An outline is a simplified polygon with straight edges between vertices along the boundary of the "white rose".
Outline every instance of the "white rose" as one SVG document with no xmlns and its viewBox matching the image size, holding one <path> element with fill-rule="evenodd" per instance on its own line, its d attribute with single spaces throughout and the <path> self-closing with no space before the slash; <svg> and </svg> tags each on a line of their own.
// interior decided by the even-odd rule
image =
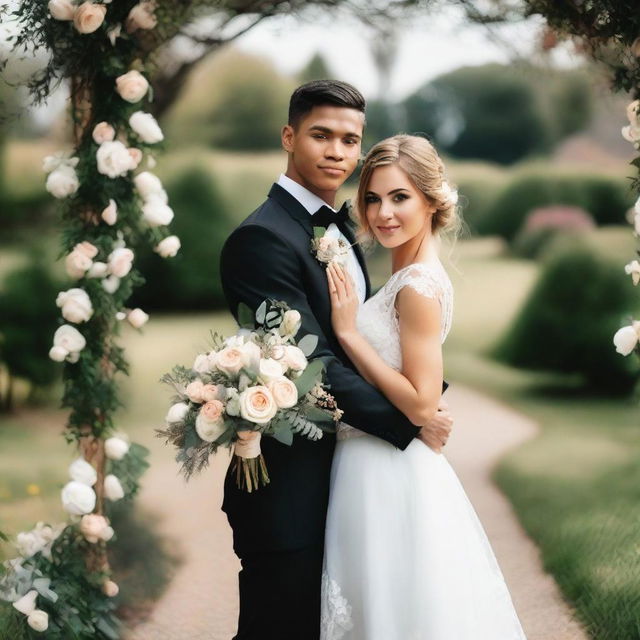
<svg viewBox="0 0 640 640">
<path fill-rule="evenodd" d="M 86 275 L 90 278 L 101 278 L 106 276 L 108 272 L 108 265 L 103 262 L 94 262 L 89 270 Z"/>
<path fill-rule="evenodd" d="M 69 276 L 74 279 L 78 279 L 84 276 L 87 271 L 89 270 L 93 263 L 93 261 L 84 253 L 75 249 L 67 255 L 65 262 L 65 268 Z"/>
<path fill-rule="evenodd" d="M 16 547 L 19 554 L 25 558 L 28 558 L 41 551 L 46 542 L 43 538 L 32 531 L 27 532 L 20 532 L 16 538 Z"/>
<path fill-rule="evenodd" d="M 129 123 L 132 129 L 142 141 L 149 144 L 153 144 L 162 141 L 164 138 L 162 131 L 153 115 L 149 113 L 138 111 L 131 115 L 129 119 Z"/>
<path fill-rule="evenodd" d="M 122 486 L 118 478 L 114 474 L 110 474 L 105 477 L 104 482 L 104 493 L 106 498 L 112 501 L 116 501 L 124 497 L 124 491 Z"/>
<path fill-rule="evenodd" d="M 75 328 L 66 324 L 59 327 L 54 334 L 53 341 L 55 347 L 59 347 L 65 349 L 68 353 L 73 352 L 78 352 L 84 349 L 86 345 L 86 340 L 82 334 Z"/>
<path fill-rule="evenodd" d="M 631 53 L 636 57 L 640 57 L 640 37 L 635 39 L 631 46 Z"/>
<path fill-rule="evenodd" d="M 78 177 L 74 168 L 67 165 L 62 165 L 48 174 L 46 182 L 46 187 L 47 191 L 56 198 L 61 199 L 73 194 L 77 191 L 79 184 Z"/>
<path fill-rule="evenodd" d="M 128 313 L 127 318 L 128 322 L 135 328 L 141 328 L 149 319 L 149 315 L 139 308 L 137 308 L 132 310 Z"/>
<path fill-rule="evenodd" d="M 205 373 L 210 371 L 211 366 L 211 362 L 207 354 L 199 354 L 195 359 L 192 368 L 195 371 L 199 373 Z"/>
<path fill-rule="evenodd" d="M 119 588 L 117 584 L 110 580 L 108 580 L 103 583 L 102 590 L 104 594 L 108 597 L 113 597 L 117 596 L 119 592 Z"/>
<path fill-rule="evenodd" d="M 135 103 L 141 100 L 146 94 L 149 87 L 149 83 L 141 73 L 136 70 L 132 70 L 116 78 L 116 89 L 119 95 L 126 101 L 131 103 Z"/>
<path fill-rule="evenodd" d="M 156 196 L 148 198 L 142 208 L 143 217 L 151 227 L 153 227 L 169 225 L 174 216 L 174 212 L 168 205 L 164 203 L 162 199 Z"/>
<path fill-rule="evenodd" d="M 260 361 L 258 374 L 260 378 L 265 384 L 282 377 L 284 372 L 282 365 L 278 361 L 271 358 L 261 359 Z"/>
<path fill-rule="evenodd" d="M 96 153 L 97 165 L 98 171 L 102 174 L 112 178 L 123 176 L 129 171 L 134 168 L 134 162 L 126 146 L 118 140 L 104 142 L 100 145 Z"/>
<path fill-rule="evenodd" d="M 157 20 L 154 13 L 155 7 L 155 2 L 151 1 L 142 2 L 134 6 L 129 13 L 125 23 L 126 27 L 127 33 L 132 33 L 138 29 L 147 30 L 155 28 L 157 24 Z"/>
<path fill-rule="evenodd" d="M 94 32 L 103 24 L 106 13 L 106 6 L 99 4 L 94 4 L 88 1 L 83 3 L 75 9 L 73 19 L 74 25 L 78 32 L 82 34 L 89 34 Z"/>
<path fill-rule="evenodd" d="M 36 590 L 30 590 L 29 592 L 13 603 L 13 607 L 21 613 L 28 615 L 35 610 L 35 604 L 38 593 Z"/>
<path fill-rule="evenodd" d="M 49 352 L 49 358 L 57 362 L 64 362 L 69 354 L 70 352 L 62 347 L 58 346 L 53 346 Z"/>
<path fill-rule="evenodd" d="M 298 392 L 294 383 L 286 377 L 281 377 L 281 378 L 273 380 L 267 385 L 272 394 L 275 401 L 279 408 L 290 408 L 296 405 L 298 398 Z"/>
<path fill-rule="evenodd" d="M 120 278 L 112 275 L 104 279 L 101 283 L 103 288 L 107 293 L 112 294 L 116 292 L 119 287 L 120 283 Z"/>
<path fill-rule="evenodd" d="M 236 348 L 241 347 L 245 344 L 246 340 L 245 336 L 241 334 L 236 334 L 225 339 L 224 342 L 225 346 L 232 347 Z"/>
<path fill-rule="evenodd" d="M 640 138 L 640 128 L 632 125 L 629 125 L 622 127 L 621 132 L 623 138 L 629 142 L 636 143 Z"/>
<path fill-rule="evenodd" d="M 630 124 L 633 128 L 637 128 L 640 123 L 639 121 L 640 105 L 640 100 L 633 100 L 626 108 L 626 112 L 628 120 Z"/>
<path fill-rule="evenodd" d="M 93 486 L 97 480 L 97 474 L 95 469 L 92 465 L 82 458 L 77 458 L 69 467 L 68 472 L 71 479 L 77 482 L 85 484 L 88 486 Z"/>
<path fill-rule="evenodd" d="M 240 349 L 242 353 L 243 362 L 243 366 L 248 368 L 257 369 L 260 367 L 261 355 L 261 348 L 255 343 L 253 341 L 247 340 L 243 346 Z"/>
<path fill-rule="evenodd" d="M 64 292 L 60 292 L 56 299 L 56 304 L 61 310 L 63 317 L 68 321 L 76 323 L 85 322 L 89 320 L 93 314 L 93 308 L 89 296 L 83 289 L 77 288 L 73 288 Z"/>
<path fill-rule="evenodd" d="M 64 510 L 73 515 L 83 515 L 92 512 L 95 507 L 96 499 L 96 495 L 93 489 L 89 486 L 83 483 L 75 481 L 71 481 L 65 485 L 61 493 L 62 501 Z"/>
<path fill-rule="evenodd" d="M 48 627 L 48 614 L 42 610 L 36 609 L 28 615 L 27 620 L 28 625 L 37 632 L 41 632 L 45 631 Z"/>
<path fill-rule="evenodd" d="M 54 19 L 62 21 L 69 21 L 73 20 L 75 8 L 70 0 L 50 0 L 48 3 L 48 8 L 51 15 Z"/>
<path fill-rule="evenodd" d="M 111 226 L 115 224 L 117 220 L 117 206 L 116 202 L 111 198 L 107 207 L 102 211 L 101 216 L 104 222 Z"/>
<path fill-rule="evenodd" d="M 108 257 L 108 264 L 109 272 L 118 278 L 122 278 L 129 274 L 131 270 L 134 258 L 134 254 L 132 250 L 128 248 L 115 248 Z"/>
<path fill-rule="evenodd" d="M 298 331 L 300 327 L 301 323 L 301 317 L 300 313 L 296 310 L 289 310 L 285 312 L 281 326 L 281 332 L 285 335 L 289 335 L 294 336 Z"/>
<path fill-rule="evenodd" d="M 116 39 L 120 36 L 122 28 L 122 24 L 118 24 L 107 31 L 107 36 L 112 46 L 115 46 Z"/>
<path fill-rule="evenodd" d="M 633 326 L 627 326 L 618 330 L 614 336 L 613 341 L 617 352 L 624 356 L 631 354 L 634 350 L 638 342 L 638 333 Z"/>
<path fill-rule="evenodd" d="M 302 350 L 295 346 L 291 345 L 287 345 L 285 348 L 285 353 L 283 359 L 284 363 L 291 369 L 294 371 L 303 371 L 307 366 L 307 359 Z"/>
<path fill-rule="evenodd" d="M 93 139 L 97 144 L 101 144 L 104 142 L 109 142 L 115 140 L 115 129 L 108 123 L 103 121 L 97 124 L 94 128 L 92 134 Z"/>
<path fill-rule="evenodd" d="M 179 402 L 172 405 L 166 415 L 165 420 L 168 423 L 175 423 L 182 422 L 186 416 L 189 410 L 189 405 L 183 402 Z"/>
<path fill-rule="evenodd" d="M 207 420 L 205 416 L 199 413 L 196 419 L 195 425 L 198 436 L 203 440 L 207 442 L 213 442 L 221 436 L 226 431 L 224 420 L 220 419 L 213 421 Z"/>
<path fill-rule="evenodd" d="M 625 273 L 632 276 L 633 285 L 637 285 L 640 281 L 640 263 L 637 259 L 625 265 Z"/>
<path fill-rule="evenodd" d="M 278 407 L 270 391 L 266 386 L 259 385 L 248 388 L 240 394 L 239 399 L 240 409 L 240 413 L 243 419 L 258 424 L 267 424 L 276 414 Z"/>
<path fill-rule="evenodd" d="M 145 200 L 151 196 L 157 196 L 162 199 L 166 203 L 168 200 L 161 181 L 155 174 L 147 171 L 143 171 L 134 177 L 134 183 L 136 188 L 140 194 Z"/>
<path fill-rule="evenodd" d="M 181 245 L 180 239 L 177 236 L 173 235 L 165 238 L 155 247 L 154 251 L 159 254 L 163 258 L 174 257 L 180 249 Z"/>
<path fill-rule="evenodd" d="M 128 442 L 122 438 L 115 436 L 105 439 L 105 453 L 107 457 L 112 460 L 121 460 L 127 453 L 130 446 Z"/>
</svg>

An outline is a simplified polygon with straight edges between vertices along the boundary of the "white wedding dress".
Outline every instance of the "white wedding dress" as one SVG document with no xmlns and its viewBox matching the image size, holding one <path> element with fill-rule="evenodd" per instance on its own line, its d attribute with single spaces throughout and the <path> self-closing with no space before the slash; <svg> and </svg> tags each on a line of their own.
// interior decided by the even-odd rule
<svg viewBox="0 0 640 640">
<path fill-rule="evenodd" d="M 332 467 L 330 500 L 327 519 L 322 589 L 321 640 L 521 640 L 526 639 L 500 570 L 483 529 L 461 485 L 444 455 L 436 453 L 417 438 L 403 451 L 382 440 L 341 423 Z M 394 304 L 397 293 L 408 285 L 426 297 L 440 300 L 442 312 L 442 342 L 450 329 L 454 290 L 440 262 L 432 264 L 413 264 L 394 273 L 384 286 L 358 309 L 357 328 L 391 367 L 401 370 L 401 355 L 398 323 Z"/>
</svg>

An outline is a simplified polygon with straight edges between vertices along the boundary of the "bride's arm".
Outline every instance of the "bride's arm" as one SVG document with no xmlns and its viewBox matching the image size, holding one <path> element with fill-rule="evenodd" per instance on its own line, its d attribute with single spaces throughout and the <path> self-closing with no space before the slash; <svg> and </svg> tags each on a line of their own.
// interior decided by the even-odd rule
<svg viewBox="0 0 640 640">
<path fill-rule="evenodd" d="M 402 354 L 403 369 L 400 373 L 388 365 L 357 330 L 355 320 L 358 304 L 358 300 L 348 274 L 338 268 L 329 268 L 327 272 L 332 305 L 332 324 L 339 342 L 362 376 L 381 391 L 387 398 L 415 424 L 425 424 L 436 414 L 442 391 L 443 371 L 440 332 L 441 315 L 439 301 L 423 296 L 409 287 L 402 288 L 397 297 L 397 307 L 400 320 L 400 338 Z"/>
</svg>

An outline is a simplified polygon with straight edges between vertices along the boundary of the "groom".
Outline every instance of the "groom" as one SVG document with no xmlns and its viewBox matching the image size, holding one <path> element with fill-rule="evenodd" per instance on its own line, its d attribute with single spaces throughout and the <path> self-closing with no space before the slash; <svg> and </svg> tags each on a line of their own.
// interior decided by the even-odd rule
<svg viewBox="0 0 640 640">
<path fill-rule="evenodd" d="M 416 427 L 358 374 L 331 331 L 331 306 L 324 266 L 309 251 L 314 226 L 326 226 L 329 234 L 342 235 L 351 244 L 355 243 L 354 226 L 345 208 L 334 211 L 336 192 L 356 168 L 360 155 L 365 116 L 365 100 L 355 88 L 343 82 L 325 80 L 308 83 L 295 90 L 290 100 L 288 124 L 282 129 L 282 146 L 288 154 L 287 170 L 270 189 L 267 200 L 230 235 L 221 253 L 221 281 L 230 310 L 236 315 L 240 301 L 255 310 L 265 297 L 284 301 L 302 314 L 302 327 L 298 335 L 313 334 L 320 338 L 313 357 L 324 360 L 330 391 L 345 414 L 342 421 L 404 450 L 415 437 L 439 448 L 447 440 L 452 420 L 444 405 L 430 424 Z M 320 627 L 320 594 L 324 532 L 329 490 L 329 479 L 335 436 L 327 433 L 316 443 L 300 436 L 289 447 L 271 438 L 262 438 L 261 445 L 269 470 L 271 483 L 250 494 L 237 488 L 231 474 L 227 474 L 223 507 L 233 530 L 234 549 L 241 560 L 239 629 L 236 640 L 318 640 Z M 348 267 L 356 284 L 361 303 L 370 295 L 370 285 L 362 253 L 356 244 L 350 251 Z"/>
</svg>

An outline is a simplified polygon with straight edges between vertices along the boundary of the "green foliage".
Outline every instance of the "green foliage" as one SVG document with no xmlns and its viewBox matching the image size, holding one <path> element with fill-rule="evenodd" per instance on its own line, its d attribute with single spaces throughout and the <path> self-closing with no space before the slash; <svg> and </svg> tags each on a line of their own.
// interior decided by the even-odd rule
<svg viewBox="0 0 640 640">
<path fill-rule="evenodd" d="M 615 179 L 604 176 L 559 174 L 559 172 L 538 171 L 523 174 L 515 179 L 501 191 L 493 205 L 488 208 L 483 216 L 476 221 L 476 229 L 482 235 L 499 235 L 508 240 L 512 240 L 520 229 L 527 215 L 534 209 L 545 206 L 561 204 L 580 207 L 591 214 L 598 225 L 625 224 L 627 210 L 633 203 L 633 197 L 626 182 L 622 179 Z"/>
<path fill-rule="evenodd" d="M 614 395 L 628 393 L 634 384 L 638 370 L 633 360 L 621 357 L 613 348 L 612 336 L 622 325 L 623 317 L 635 308 L 634 289 L 617 262 L 599 254 L 597 246 L 587 242 L 560 241 L 549 254 L 538 281 L 511 328 L 496 349 L 495 354 L 497 358 L 513 366 L 564 373 L 580 374 L 587 385 L 595 391 Z"/>
<path fill-rule="evenodd" d="M 333 76 L 324 57 L 321 53 L 316 52 L 298 74 L 298 80 L 300 84 L 316 80 L 331 79 Z"/>
<path fill-rule="evenodd" d="M 167 185 L 170 201 L 176 214 L 172 227 L 181 240 L 181 251 L 173 258 L 163 259 L 143 245 L 137 251 L 137 263 L 146 276 L 148 282 L 133 295 L 132 304 L 151 310 L 177 310 L 212 309 L 224 307 L 225 302 L 220 280 L 219 267 L 219 254 L 225 240 L 235 225 L 228 217 L 227 207 L 211 174 L 202 168 L 191 165 L 171 179 Z"/>
<path fill-rule="evenodd" d="M 52 336 L 57 324 L 58 312 L 54 301 L 60 286 L 53 279 L 50 271 L 41 261 L 34 257 L 31 263 L 25 267 L 12 272 L 7 276 L 0 291 L 0 360 L 7 369 L 9 376 L 21 378 L 29 381 L 33 388 L 46 387 L 56 379 L 57 368 L 48 355 Z M 5 402 L 6 408 L 10 409 L 11 397 L 6 397 Z"/>
<path fill-rule="evenodd" d="M 510 164 L 535 153 L 547 151 L 563 138 L 584 128 L 590 121 L 592 109 L 591 89 L 586 75 L 578 71 L 564 72 L 538 69 L 529 65 L 511 66 L 491 64 L 487 65 L 462 68 L 440 76 L 417 91 L 403 102 L 405 123 L 397 113 L 389 112 L 386 129 L 400 126 L 410 132 L 421 132 L 434 139 L 439 148 L 455 157 L 484 159 L 503 164 Z"/>
<path fill-rule="evenodd" d="M 106 473 L 114 474 L 119 480 L 124 491 L 125 496 L 123 500 L 130 502 L 136 497 L 139 489 L 139 480 L 149 466 L 147 459 L 150 451 L 145 447 L 136 443 L 132 443 L 126 455 L 120 460 L 109 460 Z"/>
</svg>

